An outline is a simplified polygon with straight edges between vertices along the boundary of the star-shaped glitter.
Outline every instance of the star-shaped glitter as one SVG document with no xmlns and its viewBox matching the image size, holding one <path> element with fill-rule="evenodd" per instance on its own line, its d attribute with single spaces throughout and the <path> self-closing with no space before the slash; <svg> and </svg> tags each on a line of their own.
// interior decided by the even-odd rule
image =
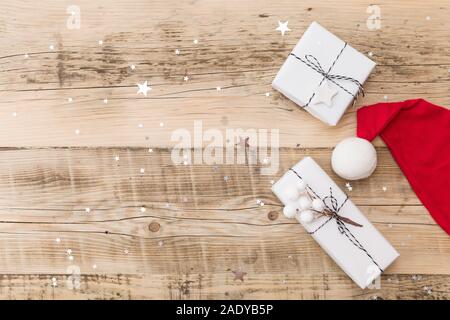
<svg viewBox="0 0 450 320">
<path fill-rule="evenodd" d="M 189 77 L 188 76 L 184 76 L 183 79 L 186 83 L 189 79 Z"/>
<path fill-rule="evenodd" d="M 278 21 L 278 28 L 277 26 L 276 31 L 280 31 L 282 36 L 284 36 L 285 32 L 290 31 L 291 31 L 288 27 L 288 21 L 284 22 Z"/>
<path fill-rule="evenodd" d="M 176 49 L 175 52 L 176 55 L 179 55 L 180 54 L 180 50 L 178 49 Z"/>
<path fill-rule="evenodd" d="M 346 184 L 346 188 L 350 191 L 352 191 L 353 188 L 352 187 L 350 183 L 348 181 Z"/>
<path fill-rule="evenodd" d="M 151 90 L 152 90 L 152 88 L 148 86 L 148 82 L 146 80 L 144 83 L 140 84 L 139 83 L 137 84 L 139 89 L 137 93 L 138 94 L 142 93 L 145 96 L 147 96 L 147 92 Z"/>
<path fill-rule="evenodd" d="M 317 104 L 322 103 L 330 107 L 332 106 L 332 100 L 334 97 L 338 92 L 335 88 L 330 87 L 329 83 L 327 82 L 322 85 L 316 90 L 314 104 Z"/>
<path fill-rule="evenodd" d="M 228 177 L 230 176 L 224 176 L 224 178 L 223 178 L 225 182 L 228 182 L 230 178 Z"/>
<path fill-rule="evenodd" d="M 387 191 L 387 187 L 385 186 L 383 186 L 382 189 L 385 193 Z"/>
<path fill-rule="evenodd" d="M 240 270 L 233 270 L 232 272 L 234 275 L 234 280 L 233 278 L 234 282 L 236 280 L 241 280 L 242 283 L 244 280 L 244 276 L 248 274 L 247 273 Z"/>
<path fill-rule="evenodd" d="M 250 146 L 249 143 L 249 137 L 247 137 L 243 138 L 239 136 L 239 142 L 235 145 L 239 145 L 241 148 L 245 148 L 244 149 L 249 147 Z"/>
</svg>

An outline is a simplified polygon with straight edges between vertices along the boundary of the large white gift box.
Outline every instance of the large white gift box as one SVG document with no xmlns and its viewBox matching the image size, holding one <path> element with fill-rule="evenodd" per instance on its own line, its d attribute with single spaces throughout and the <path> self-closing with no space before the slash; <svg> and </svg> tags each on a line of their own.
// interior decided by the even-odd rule
<svg viewBox="0 0 450 320">
<path fill-rule="evenodd" d="M 272 186 L 272 190 L 285 206 L 295 206 L 298 210 L 295 216 L 303 226 L 326 252 L 346 273 L 352 280 L 362 288 L 366 288 L 400 255 L 344 193 L 312 158 L 306 157 L 287 172 Z M 321 200 L 326 209 L 339 215 L 343 219 L 316 214 L 316 218 L 309 222 L 303 222 L 299 219 L 300 201 L 293 197 L 293 189 L 307 187 L 303 194 L 310 194 L 314 198 Z M 347 223 L 348 219 L 363 226 L 357 226 Z"/>
<path fill-rule="evenodd" d="M 362 91 L 362 86 L 375 66 L 374 62 L 328 31 L 316 22 L 313 22 L 305 32 L 282 66 L 272 83 L 273 88 L 279 91 L 284 95 L 317 118 L 326 123 L 333 126 L 337 124 L 347 108 Z"/>
</svg>

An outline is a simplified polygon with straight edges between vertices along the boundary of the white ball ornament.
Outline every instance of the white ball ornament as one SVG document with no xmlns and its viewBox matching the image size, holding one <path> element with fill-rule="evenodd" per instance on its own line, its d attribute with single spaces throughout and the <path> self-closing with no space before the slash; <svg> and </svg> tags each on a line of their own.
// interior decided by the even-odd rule
<svg viewBox="0 0 450 320">
<path fill-rule="evenodd" d="M 303 210 L 310 209 L 312 204 L 310 198 L 306 196 L 301 196 L 299 200 L 299 204 L 300 210 Z"/>
<path fill-rule="evenodd" d="M 300 221 L 303 223 L 309 223 L 313 221 L 314 217 L 314 212 L 310 210 L 305 210 L 300 212 Z"/>
<path fill-rule="evenodd" d="M 284 216 L 290 219 L 294 218 L 297 212 L 297 208 L 291 205 L 287 205 L 283 208 L 283 212 Z"/>
<path fill-rule="evenodd" d="M 319 212 L 322 212 L 324 210 L 325 206 L 322 200 L 315 198 L 312 202 L 312 208 L 315 210 Z"/>
<path fill-rule="evenodd" d="M 355 137 L 351 137 L 343 140 L 337 145 L 333 151 L 331 161 L 332 167 L 336 174 L 347 180 L 356 180 L 366 178 L 372 174 L 376 167 L 377 163 L 377 158 L 376 151 L 373 145 L 367 140 Z"/>
<path fill-rule="evenodd" d="M 300 196 L 300 194 L 298 190 L 297 189 L 292 187 L 293 188 L 288 188 L 286 191 L 286 195 L 289 200 L 292 201 L 296 201 Z"/>
<path fill-rule="evenodd" d="M 298 180 L 296 184 L 296 186 L 297 190 L 301 193 L 304 193 L 306 190 L 307 185 L 304 180 Z"/>
</svg>

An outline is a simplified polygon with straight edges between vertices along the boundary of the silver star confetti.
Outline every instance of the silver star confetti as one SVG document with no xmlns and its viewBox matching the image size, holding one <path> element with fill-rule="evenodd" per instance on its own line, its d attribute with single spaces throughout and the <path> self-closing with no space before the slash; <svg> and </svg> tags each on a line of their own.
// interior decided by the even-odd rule
<svg viewBox="0 0 450 320">
<path fill-rule="evenodd" d="M 349 182 L 346 183 L 346 189 L 347 187 L 348 191 L 352 191 L 353 188 Z"/>
<path fill-rule="evenodd" d="M 146 81 L 141 84 L 137 83 L 138 89 L 137 94 L 143 93 L 142 94 L 145 96 L 147 96 L 148 91 L 152 90 L 152 88 L 148 86 L 148 81 Z"/>
</svg>

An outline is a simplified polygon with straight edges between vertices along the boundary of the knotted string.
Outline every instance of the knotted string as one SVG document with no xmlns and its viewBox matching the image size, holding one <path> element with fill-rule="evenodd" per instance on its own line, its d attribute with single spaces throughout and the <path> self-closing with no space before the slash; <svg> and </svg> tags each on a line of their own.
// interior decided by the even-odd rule
<svg viewBox="0 0 450 320">
<path fill-rule="evenodd" d="M 332 188 L 330 186 L 330 195 L 323 198 L 319 197 L 315 191 L 308 185 L 307 186 L 308 190 L 312 192 L 317 199 L 321 199 L 325 206 L 332 214 L 331 216 L 313 231 L 308 231 L 309 234 L 314 234 L 318 231 L 329 222 L 333 219 L 336 221 L 337 227 L 340 233 L 346 236 L 351 243 L 360 250 L 363 251 L 378 268 L 382 273 L 383 271 L 379 265 L 375 260 L 348 228 L 338 213 L 348 200 L 348 196 L 347 194 L 345 200 L 339 205 L 337 199 L 333 196 L 332 192 Z M 289 169 L 299 178 L 303 180 L 303 179 L 293 168 Z"/>
<path fill-rule="evenodd" d="M 330 74 L 331 70 L 332 69 L 346 47 L 348 43 L 344 43 L 343 47 L 340 51 L 327 71 L 324 70 L 317 58 L 312 55 L 305 55 L 304 59 L 298 56 L 291 52 L 290 55 L 302 62 L 309 67 L 315 71 L 322 75 L 322 79 L 319 84 L 319 88 L 325 79 L 326 79 L 334 84 L 350 95 L 354 97 L 353 105 L 360 94 L 364 97 L 364 92 L 363 85 L 357 80 L 353 78 L 346 76 L 335 74 Z M 349 81 L 356 85 L 358 89 L 356 94 L 354 94 L 347 89 L 336 81 L 334 80 L 342 80 Z M 315 95 L 315 91 L 306 104 L 307 105 L 301 106 L 304 108 L 308 106 Z"/>
</svg>

